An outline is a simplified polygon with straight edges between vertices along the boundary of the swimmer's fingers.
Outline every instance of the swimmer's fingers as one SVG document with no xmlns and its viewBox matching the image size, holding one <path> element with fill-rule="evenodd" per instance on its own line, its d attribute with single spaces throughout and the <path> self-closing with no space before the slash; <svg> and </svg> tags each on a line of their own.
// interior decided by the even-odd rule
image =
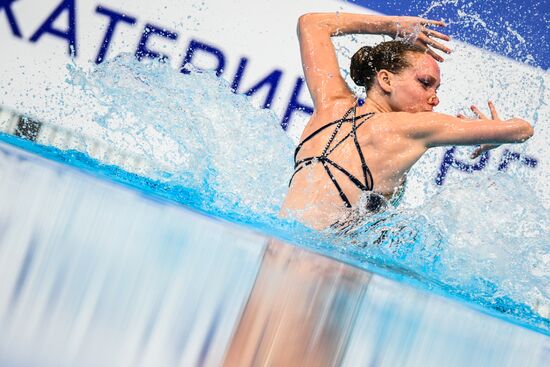
<svg viewBox="0 0 550 367">
<path fill-rule="evenodd" d="M 440 62 L 443 62 L 444 60 L 445 59 L 431 49 L 426 47 L 423 47 L 426 49 L 426 53 L 433 57 L 436 60 Z"/>
<path fill-rule="evenodd" d="M 496 148 L 500 146 L 501 145 L 484 144 L 475 149 L 474 152 L 471 153 L 470 156 L 471 159 L 474 159 L 478 157 L 484 153 L 488 151 Z"/>
<path fill-rule="evenodd" d="M 449 53 L 451 52 L 450 48 L 449 48 L 434 40 L 429 37 L 423 33 L 419 33 L 416 44 L 427 50 L 427 53 L 431 56 L 436 60 L 440 62 L 444 62 L 444 58 L 435 52 L 433 49 L 438 49 L 444 52 Z"/>
<path fill-rule="evenodd" d="M 419 40 L 425 44 L 449 54 L 452 50 L 450 48 L 431 38 L 425 34 L 424 33 L 420 33 L 418 37 Z"/>
<path fill-rule="evenodd" d="M 423 18 L 419 18 L 419 21 L 421 25 L 426 26 L 440 26 L 444 27 L 447 25 L 441 20 L 431 20 Z"/>
<path fill-rule="evenodd" d="M 479 117 L 477 118 L 484 119 L 489 119 L 475 106 L 473 105 L 470 107 L 473 112 Z"/>
<path fill-rule="evenodd" d="M 438 38 L 446 41 L 450 41 L 451 37 L 447 35 L 437 31 L 424 27 L 423 27 L 422 31 L 428 36 Z"/>
<path fill-rule="evenodd" d="M 437 61 L 442 62 L 444 61 L 444 58 L 442 57 L 425 44 L 422 40 L 419 39 L 418 38 L 414 44 L 425 50 L 426 53 L 431 56 Z"/>
<path fill-rule="evenodd" d="M 473 159 L 474 159 L 478 157 L 481 155 L 483 151 L 481 146 L 477 148 L 470 154 L 470 158 Z"/>
<path fill-rule="evenodd" d="M 493 120 L 500 120 L 500 119 L 497 112 L 495 107 L 492 101 L 488 101 L 488 104 L 491 114 Z"/>
<path fill-rule="evenodd" d="M 478 157 L 482 154 L 488 151 L 496 148 L 501 145 L 488 144 L 484 144 L 477 148 L 470 156 L 470 158 L 474 159 Z M 500 120 L 497 113 L 493 103 L 490 100 L 488 103 L 491 112 L 491 116 L 493 120 Z M 475 106 L 471 106 L 472 111 L 481 119 L 489 119 Z"/>
</svg>

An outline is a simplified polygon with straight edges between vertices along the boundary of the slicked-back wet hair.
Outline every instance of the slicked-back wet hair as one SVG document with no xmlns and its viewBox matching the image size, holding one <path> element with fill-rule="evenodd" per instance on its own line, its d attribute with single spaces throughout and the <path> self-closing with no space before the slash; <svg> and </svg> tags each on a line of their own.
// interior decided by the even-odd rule
<svg viewBox="0 0 550 367">
<path fill-rule="evenodd" d="M 425 53 L 424 49 L 413 44 L 406 43 L 399 41 L 388 41 L 380 43 L 375 46 L 365 46 L 360 48 L 353 56 L 351 60 L 350 73 L 352 80 L 359 86 L 364 86 L 368 92 L 372 88 L 378 72 L 383 69 L 387 70 L 393 73 L 397 73 L 411 65 L 406 56 L 406 52 Z"/>
</svg>

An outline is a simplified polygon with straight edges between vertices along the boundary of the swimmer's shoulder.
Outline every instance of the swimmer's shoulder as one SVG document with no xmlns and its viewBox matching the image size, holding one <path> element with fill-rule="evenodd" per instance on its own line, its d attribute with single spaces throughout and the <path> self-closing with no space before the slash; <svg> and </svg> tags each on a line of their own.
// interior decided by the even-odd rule
<svg viewBox="0 0 550 367">
<path fill-rule="evenodd" d="M 426 126 L 436 124 L 440 119 L 441 114 L 434 112 L 386 112 L 380 113 L 381 112 L 373 114 L 370 124 L 374 127 L 382 128 L 398 132 L 400 131 L 407 135 L 418 130 L 423 130 Z"/>
<path fill-rule="evenodd" d="M 351 113 L 351 109 L 355 106 L 356 100 L 348 96 L 342 96 L 338 98 L 331 98 L 329 104 L 328 102 L 316 107 L 308 123 L 308 128 L 317 128 L 331 122 L 336 121 L 344 117 L 348 112 Z"/>
</svg>

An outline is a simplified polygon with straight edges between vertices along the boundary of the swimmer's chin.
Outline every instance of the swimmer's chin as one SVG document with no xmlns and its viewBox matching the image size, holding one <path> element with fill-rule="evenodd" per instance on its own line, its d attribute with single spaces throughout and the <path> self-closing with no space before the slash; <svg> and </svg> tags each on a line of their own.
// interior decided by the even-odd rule
<svg viewBox="0 0 550 367">
<path fill-rule="evenodd" d="M 405 111 L 405 112 L 412 113 L 421 113 L 430 112 L 434 112 L 434 108 L 432 107 L 428 107 L 424 108 L 412 108 Z"/>
</svg>

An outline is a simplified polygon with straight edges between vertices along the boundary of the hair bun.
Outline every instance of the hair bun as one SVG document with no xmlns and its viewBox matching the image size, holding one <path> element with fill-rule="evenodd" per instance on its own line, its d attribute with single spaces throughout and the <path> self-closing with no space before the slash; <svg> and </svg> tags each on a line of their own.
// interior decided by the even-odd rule
<svg viewBox="0 0 550 367">
<path fill-rule="evenodd" d="M 384 69 L 396 74 L 411 64 L 406 56 L 406 52 L 425 53 L 425 49 L 413 44 L 408 44 L 395 40 L 380 43 L 373 47 L 367 46 L 362 47 L 355 53 L 351 59 L 350 71 L 350 75 L 353 81 L 359 86 L 364 86 L 368 91 L 374 85 L 378 71 Z"/>
<path fill-rule="evenodd" d="M 352 56 L 351 60 L 350 71 L 350 75 L 352 79 L 356 85 L 365 87 L 368 83 L 368 79 L 370 79 L 370 76 L 374 74 L 374 68 L 372 60 L 372 53 L 373 47 L 369 46 L 363 46 Z"/>
</svg>

